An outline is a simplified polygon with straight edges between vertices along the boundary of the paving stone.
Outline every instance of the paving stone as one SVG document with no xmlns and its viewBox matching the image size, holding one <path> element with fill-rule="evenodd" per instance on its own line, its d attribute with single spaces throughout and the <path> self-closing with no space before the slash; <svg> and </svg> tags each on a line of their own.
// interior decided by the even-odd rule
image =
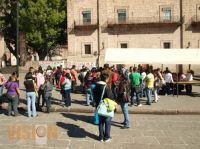
<svg viewBox="0 0 200 149">
<path fill-rule="evenodd" d="M 177 115 L 173 116 L 147 115 L 130 115 L 130 119 L 134 120 L 132 124 L 130 129 L 121 129 L 121 124 L 112 125 L 111 130 L 112 141 L 108 143 L 100 142 L 97 140 L 98 136 L 98 126 L 91 124 L 91 118 L 92 114 L 78 113 L 68 113 L 68 116 L 64 115 L 61 113 L 53 113 L 49 115 L 43 113 L 39 113 L 41 117 L 33 118 L 22 117 L 18 118 L 8 118 L 4 115 L 5 116 L 0 117 L 1 124 L 0 131 L 0 148 L 21 148 L 31 148 L 29 149 L 35 148 L 48 149 L 52 148 L 70 149 L 83 148 L 116 149 L 129 148 L 146 149 L 191 149 L 199 149 L 200 136 L 199 125 L 200 119 L 196 116 L 191 115 L 189 116 L 183 116 Z M 38 145 L 34 141 L 26 139 L 16 138 L 12 140 L 8 140 L 7 134 L 6 127 L 10 125 L 22 126 L 31 125 L 39 125 L 37 124 L 55 125 L 58 130 L 58 137 L 54 140 L 48 140 L 46 145 Z M 120 113 L 120 115 L 116 114 L 113 122 L 120 122 L 123 117 Z M 177 118 L 179 125 L 174 126 Z M 195 122 L 191 126 L 189 125 L 191 122 Z M 1 119 L 4 119 L 2 123 Z M 155 125 L 152 129 L 151 127 Z"/>
<path fill-rule="evenodd" d="M 152 130 L 153 131 L 149 130 L 144 130 L 146 131 L 142 131 L 142 135 L 145 136 L 151 136 L 164 137 L 166 136 L 163 131 L 157 130 L 156 131 Z"/>
<path fill-rule="evenodd" d="M 85 140 L 87 141 L 78 141 L 72 140 L 74 141 L 70 141 L 70 143 L 69 148 L 72 149 L 90 149 L 95 148 L 95 143 L 90 141 Z"/>
<path fill-rule="evenodd" d="M 196 145 L 200 145 L 200 136 L 198 137 L 184 137 L 182 138 L 186 144 L 193 145 L 193 144 Z"/>
<path fill-rule="evenodd" d="M 149 149 L 192 149 L 188 147 L 190 146 L 186 145 L 165 145 L 161 144 L 163 145 L 151 145 L 150 144 Z"/>
<path fill-rule="evenodd" d="M 159 142 L 157 141 L 155 137 L 149 136 L 147 137 L 134 137 L 134 143 L 137 144 L 159 144 Z"/>
<path fill-rule="evenodd" d="M 172 137 L 156 137 L 156 138 L 159 142 L 161 144 L 185 144 L 185 143 L 181 138 L 177 137 L 176 137 L 170 136 Z"/>
<path fill-rule="evenodd" d="M 133 144 L 128 143 L 124 143 L 122 146 L 122 149 L 129 149 L 133 148 L 138 149 L 148 149 L 149 145 L 145 144 L 137 144 L 131 143 Z"/>
</svg>

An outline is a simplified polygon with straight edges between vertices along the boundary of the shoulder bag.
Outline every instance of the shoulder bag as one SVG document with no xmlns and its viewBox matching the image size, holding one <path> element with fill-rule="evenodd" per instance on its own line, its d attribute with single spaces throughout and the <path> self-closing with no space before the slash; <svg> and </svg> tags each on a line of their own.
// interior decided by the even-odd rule
<svg viewBox="0 0 200 149">
<path fill-rule="evenodd" d="M 105 94 L 106 84 L 103 89 L 103 93 L 102 91 L 100 102 L 97 108 L 97 111 L 98 115 L 106 117 L 114 117 L 114 110 L 110 111 L 108 110 L 108 106 L 103 100 L 104 92 Z"/>
<path fill-rule="evenodd" d="M 34 80 L 32 81 L 34 88 L 34 92 L 35 90 L 36 97 L 38 97 L 38 92 L 36 87 L 35 84 Z"/>
</svg>

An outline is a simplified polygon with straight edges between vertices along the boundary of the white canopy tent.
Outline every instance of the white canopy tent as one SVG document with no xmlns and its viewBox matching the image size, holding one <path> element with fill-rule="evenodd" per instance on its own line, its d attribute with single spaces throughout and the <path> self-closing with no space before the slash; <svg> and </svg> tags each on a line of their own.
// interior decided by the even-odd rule
<svg viewBox="0 0 200 149">
<path fill-rule="evenodd" d="M 130 48 L 126 49 L 120 48 L 110 48 L 106 49 L 105 59 L 105 63 L 116 64 L 200 64 L 200 49 L 159 49 L 143 48 L 145 49 L 139 48 Z"/>
</svg>

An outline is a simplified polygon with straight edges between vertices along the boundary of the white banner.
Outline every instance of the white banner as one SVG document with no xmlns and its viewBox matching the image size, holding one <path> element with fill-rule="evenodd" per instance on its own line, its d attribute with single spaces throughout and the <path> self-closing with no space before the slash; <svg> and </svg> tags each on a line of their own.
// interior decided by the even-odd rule
<svg viewBox="0 0 200 149">
<path fill-rule="evenodd" d="M 76 67 L 76 69 L 80 70 L 81 69 L 83 65 L 88 68 L 90 69 L 94 67 L 96 67 L 96 62 L 83 62 L 71 61 L 67 61 L 67 68 L 71 68 L 74 64 Z"/>
<path fill-rule="evenodd" d="M 55 67 L 62 65 L 64 69 L 65 65 L 65 61 L 63 60 L 59 61 L 39 61 L 39 65 L 44 69 L 45 69 L 50 65 L 52 68 Z"/>
</svg>

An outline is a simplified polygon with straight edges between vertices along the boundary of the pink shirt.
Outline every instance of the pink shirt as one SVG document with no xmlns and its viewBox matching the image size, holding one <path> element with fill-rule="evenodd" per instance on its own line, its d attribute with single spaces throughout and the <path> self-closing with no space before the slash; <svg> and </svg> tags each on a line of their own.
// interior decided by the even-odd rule
<svg viewBox="0 0 200 149">
<path fill-rule="evenodd" d="M 42 85 L 44 84 L 45 80 L 44 75 L 40 73 L 38 73 L 36 77 L 37 82 L 37 86 L 38 88 Z"/>
</svg>

